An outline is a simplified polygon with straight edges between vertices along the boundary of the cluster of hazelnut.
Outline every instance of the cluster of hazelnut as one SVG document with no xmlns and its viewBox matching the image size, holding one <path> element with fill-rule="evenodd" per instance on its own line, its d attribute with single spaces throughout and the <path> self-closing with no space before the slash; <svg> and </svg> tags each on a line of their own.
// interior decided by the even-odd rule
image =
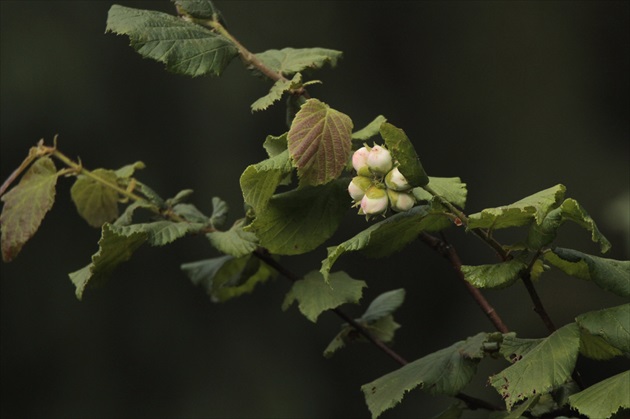
<svg viewBox="0 0 630 419">
<path fill-rule="evenodd" d="M 352 159 L 353 166 L 357 173 L 348 186 L 348 191 L 354 202 L 354 207 L 359 207 L 359 214 L 365 215 L 367 220 L 372 216 L 384 214 L 389 207 L 396 212 L 407 211 L 415 205 L 415 199 L 412 193 L 412 188 L 398 169 L 396 163 L 387 149 L 378 145 L 371 147 L 365 145 L 354 152 Z"/>
</svg>

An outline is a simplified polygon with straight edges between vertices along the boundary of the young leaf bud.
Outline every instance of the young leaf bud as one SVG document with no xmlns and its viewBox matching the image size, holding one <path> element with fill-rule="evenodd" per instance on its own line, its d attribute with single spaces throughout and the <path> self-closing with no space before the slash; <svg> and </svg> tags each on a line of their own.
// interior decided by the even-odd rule
<svg viewBox="0 0 630 419">
<path fill-rule="evenodd" d="M 361 147 L 355 151 L 352 157 L 352 164 L 358 175 L 363 176 L 370 176 L 369 169 L 367 165 L 367 158 L 369 154 L 369 149 L 366 147 Z"/>
<path fill-rule="evenodd" d="M 393 167 L 393 163 L 391 155 L 389 151 L 383 147 L 378 145 L 376 145 L 370 149 L 367 158 L 367 164 L 370 170 L 375 174 L 380 175 L 384 175 L 390 171 Z"/>
<path fill-rule="evenodd" d="M 388 189 L 387 193 L 391 207 L 394 211 L 401 212 L 407 211 L 412 208 L 415 204 L 415 198 L 411 193 L 399 192 Z"/>
<path fill-rule="evenodd" d="M 386 186 L 390 189 L 396 191 L 405 191 L 411 188 L 406 179 L 402 174 L 397 167 L 396 167 L 386 174 L 385 180 Z"/>
<path fill-rule="evenodd" d="M 372 186 L 372 181 L 370 178 L 363 176 L 357 176 L 353 178 L 348 187 L 348 191 L 350 195 L 355 202 L 361 201 L 364 196 L 366 191 Z"/>
<path fill-rule="evenodd" d="M 375 186 L 371 186 L 366 192 L 364 196 L 361 201 L 361 213 L 365 214 L 368 220 L 370 216 L 375 215 L 383 214 L 387 210 L 388 206 L 388 199 L 386 191 Z"/>
</svg>

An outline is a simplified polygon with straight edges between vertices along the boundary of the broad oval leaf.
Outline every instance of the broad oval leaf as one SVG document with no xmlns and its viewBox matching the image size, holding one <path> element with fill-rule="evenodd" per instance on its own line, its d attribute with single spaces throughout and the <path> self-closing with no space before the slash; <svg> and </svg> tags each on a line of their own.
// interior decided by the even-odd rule
<svg viewBox="0 0 630 419">
<path fill-rule="evenodd" d="M 68 275 L 76 288 L 75 292 L 78 299 L 81 300 L 86 289 L 95 285 L 99 285 L 106 280 L 114 269 L 121 263 L 130 259 L 135 250 L 147 240 L 147 234 L 144 232 L 131 232 L 128 234 L 121 234 L 120 229 L 109 224 L 102 225 L 102 236 L 98 243 L 100 249 L 92 257 L 92 262 L 83 268 Z"/>
<path fill-rule="evenodd" d="M 274 270 L 266 264 L 249 254 L 245 256 L 236 258 L 230 255 L 188 263 L 182 264 L 181 268 L 195 285 L 202 286 L 213 302 L 223 302 L 247 293 L 251 293 L 257 284 L 265 282 L 275 274 Z"/>
<path fill-rule="evenodd" d="M 396 289 L 381 294 L 373 300 L 359 320 L 366 323 L 374 322 L 392 313 L 402 305 L 405 297 L 405 289 Z"/>
<path fill-rule="evenodd" d="M 412 187 L 420 187 L 429 184 L 429 178 L 424 170 L 422 165 L 413 145 L 403 130 L 389 123 L 385 122 L 380 127 L 380 133 L 393 157 L 399 164 L 398 169 L 404 176 Z"/>
<path fill-rule="evenodd" d="M 465 208 L 467 197 L 467 185 L 461 181 L 459 177 L 444 178 L 442 177 L 429 177 L 429 181 L 431 188 L 435 193 L 454 205 L 460 208 Z M 421 187 L 413 188 L 413 196 L 419 201 L 430 201 L 433 199 L 433 195 L 432 195 Z"/>
<path fill-rule="evenodd" d="M 257 248 L 258 238 L 254 233 L 243 231 L 243 224 L 244 220 L 239 220 L 227 231 L 219 231 L 211 232 L 206 235 L 213 247 L 225 254 L 231 255 L 235 257 L 241 257 L 251 253 Z"/>
<path fill-rule="evenodd" d="M 501 289 L 512 285 L 519 277 L 520 272 L 527 269 L 527 265 L 518 259 L 513 259 L 508 261 L 495 264 L 472 266 L 462 265 L 461 270 L 464 275 L 466 280 L 472 285 L 477 288 Z"/>
<path fill-rule="evenodd" d="M 580 337 L 579 329 L 574 322 L 559 329 L 527 351 L 523 357 L 510 366 L 489 379 L 490 383 L 499 393 L 505 401 L 508 411 L 519 401 L 541 394 L 545 394 L 562 385 L 571 377 L 579 351 Z"/>
<path fill-rule="evenodd" d="M 276 189 L 282 182 L 284 178 L 292 172 L 292 167 L 290 163 L 288 150 L 285 150 L 276 155 L 256 164 L 248 166 L 240 178 L 240 184 L 245 203 L 251 206 L 256 213 L 262 213 L 273 195 Z"/>
<path fill-rule="evenodd" d="M 352 278 L 344 272 L 336 272 L 330 275 L 330 280 L 326 283 L 321 274 L 315 270 L 306 275 L 303 279 L 296 281 L 286 296 L 282 306 L 283 310 L 288 309 L 294 301 L 298 301 L 298 307 L 304 316 L 312 322 L 316 322 L 320 314 L 326 310 L 333 309 L 345 303 L 358 303 L 362 295 L 362 289 L 367 286 L 364 281 L 358 280 Z"/>
<path fill-rule="evenodd" d="M 530 249 L 537 250 L 547 245 L 553 241 L 557 235 L 557 231 L 562 224 L 568 220 L 576 223 L 591 233 L 591 238 L 593 242 L 599 243 L 602 253 L 606 252 L 610 249 L 611 245 L 604 235 L 600 232 L 592 218 L 580 204 L 575 200 L 570 198 L 564 200 L 560 206 L 548 212 L 545 216 L 541 223 L 532 223 L 527 237 L 527 244 Z"/>
<path fill-rule="evenodd" d="M 584 330 L 592 335 L 600 337 L 608 343 L 622 352 L 626 354 L 630 355 L 630 330 L 629 326 L 630 316 L 630 304 L 624 304 L 624 305 L 586 313 L 579 315 L 576 319 L 576 323 Z"/>
<path fill-rule="evenodd" d="M 384 411 L 393 407 L 400 402 L 405 394 L 417 387 L 432 394 L 455 395 L 470 381 L 476 372 L 478 363 L 483 355 L 482 346 L 487 338 L 487 333 L 479 333 L 479 334 L 432 353 L 424 357 L 412 362 L 361 387 L 366 399 L 367 404 L 373 418 L 377 417 Z"/>
<path fill-rule="evenodd" d="M 6 262 L 13 260 L 18 254 L 26 242 L 35 234 L 47 212 L 51 209 L 54 202 L 57 177 L 55 165 L 50 157 L 41 157 L 35 161 L 23 176 L 18 184 L 4 195 L 1 198 L 4 203 L 0 220 L 2 234 L 1 239 L 2 259 Z"/>
<path fill-rule="evenodd" d="M 428 205 L 414 206 L 410 211 L 398 213 L 370 226 L 350 239 L 336 246 L 327 248 L 328 254 L 326 259 L 322 261 L 321 273 L 327 278 L 332 266 L 341 255 L 347 252 L 360 251 L 369 257 L 385 257 L 400 250 L 424 231 L 428 232 L 441 230 L 453 224 L 443 212 L 433 212 Z"/>
<path fill-rule="evenodd" d="M 185 236 L 186 234 L 196 232 L 205 227 L 205 224 L 200 223 L 174 222 L 166 220 L 162 220 L 154 222 L 148 223 L 133 224 L 126 226 L 119 227 L 116 234 L 127 236 L 137 233 L 142 233 L 146 234 L 147 240 L 151 246 L 163 246 Z"/>
<path fill-rule="evenodd" d="M 528 223 L 533 219 L 539 224 L 541 224 L 546 214 L 552 209 L 558 206 L 564 195 L 566 189 L 563 185 L 560 184 L 539 192 L 518 201 L 512 204 L 494 208 L 489 208 L 477 213 L 473 214 L 468 217 L 468 228 L 484 228 L 497 229 L 522 226 Z"/>
<path fill-rule="evenodd" d="M 351 139 L 353 124 L 348 116 L 331 108 L 324 103 L 316 99 L 308 99 L 294 118 L 288 133 L 288 149 L 302 183 L 306 185 L 319 185 L 327 183 L 339 176 L 349 161 L 352 143 Z"/>
<path fill-rule="evenodd" d="M 630 261 L 622 261 L 589 255 L 575 250 L 562 248 L 555 248 L 551 251 L 545 253 L 545 260 L 563 271 L 567 274 L 585 280 L 591 280 L 599 287 L 623 297 L 630 297 Z"/>
<path fill-rule="evenodd" d="M 352 140 L 359 141 L 364 141 L 369 139 L 379 134 L 381 125 L 386 122 L 386 118 L 382 115 L 378 115 L 376 118 L 363 128 L 353 133 L 352 134 Z"/>
<path fill-rule="evenodd" d="M 607 418 L 611 416 L 620 409 L 625 408 L 630 408 L 630 371 L 626 371 L 612 377 L 605 379 L 578 393 L 571 395 L 568 399 L 570 406 L 589 418 Z"/>
<path fill-rule="evenodd" d="M 238 50 L 231 42 L 222 36 L 199 25 L 171 15 L 156 11 L 137 9 L 114 5 L 109 10 L 106 30 L 121 35 L 128 35 L 133 48 L 144 57 L 152 59 L 166 64 L 166 68 L 173 72 L 194 77 L 206 74 L 220 75 L 234 57 L 238 55 Z"/>
<path fill-rule="evenodd" d="M 260 240 L 260 245 L 269 250 L 272 254 L 289 255 L 303 254 L 316 248 L 329 238 L 337 229 L 344 215 L 348 210 L 347 180 L 340 179 L 321 186 L 301 188 L 273 196 L 268 202 L 264 211 L 257 211 L 255 220 L 245 230 L 254 232 Z"/>
<path fill-rule="evenodd" d="M 305 48 L 299 49 L 289 48 L 285 48 L 281 50 L 274 49 L 256 54 L 257 58 L 273 71 L 287 76 L 291 76 L 295 73 L 310 69 L 318 69 L 329 63 L 331 67 L 336 66 L 338 59 L 342 57 L 342 52 L 330 49 L 320 48 Z M 261 74 L 254 68 L 250 68 L 255 74 Z"/>
<path fill-rule="evenodd" d="M 90 226 L 97 227 L 101 227 L 104 223 L 112 221 L 118 217 L 118 194 L 115 190 L 92 178 L 85 175 L 79 175 L 71 189 L 71 197 L 81 217 L 85 219 Z M 112 185 L 117 185 L 118 178 L 114 171 L 105 169 L 95 169 L 90 173 L 94 176 L 99 178 L 103 181 Z"/>
</svg>

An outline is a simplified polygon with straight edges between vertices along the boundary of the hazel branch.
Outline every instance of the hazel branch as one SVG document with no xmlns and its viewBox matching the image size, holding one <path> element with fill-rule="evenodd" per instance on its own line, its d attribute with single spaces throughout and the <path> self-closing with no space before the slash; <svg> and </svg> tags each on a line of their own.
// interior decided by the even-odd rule
<svg viewBox="0 0 630 419">
<path fill-rule="evenodd" d="M 469 293 L 480 307 L 484 313 L 492 323 L 497 330 L 502 333 L 508 333 L 509 329 L 496 311 L 483 295 L 480 290 L 471 285 L 465 278 L 461 268 L 462 264 L 458 254 L 455 248 L 447 242 L 444 238 L 441 240 L 427 233 L 423 233 L 419 236 L 422 241 L 449 261 L 456 272 L 457 276 L 464 285 Z"/>
<path fill-rule="evenodd" d="M 350 325 L 361 335 L 400 365 L 403 366 L 408 365 L 408 361 L 377 338 L 347 314 L 338 308 L 330 310 Z M 258 248 L 252 254 L 273 268 L 290 281 L 295 282 L 301 279 L 299 276 L 286 268 L 272 257 L 265 248 Z M 457 393 L 455 397 L 463 401 L 471 410 L 480 409 L 485 409 L 493 411 L 502 411 L 503 409 L 485 401 L 462 393 Z"/>
<path fill-rule="evenodd" d="M 530 274 L 531 272 L 531 264 L 530 267 L 525 271 L 520 276 L 531 299 L 534 305 L 533 311 L 538 314 L 541 319 L 550 333 L 555 331 L 556 328 L 546 310 L 531 280 Z M 505 250 L 501 244 L 492 237 L 488 232 L 481 229 L 469 229 L 474 234 L 478 237 L 494 250 L 499 258 L 503 261 L 511 260 L 512 256 Z M 460 210 L 448 201 L 438 194 L 431 188 L 427 185 L 422 187 L 433 196 L 440 200 L 455 216 L 459 218 L 462 223 L 468 230 L 468 217 Z"/>
</svg>

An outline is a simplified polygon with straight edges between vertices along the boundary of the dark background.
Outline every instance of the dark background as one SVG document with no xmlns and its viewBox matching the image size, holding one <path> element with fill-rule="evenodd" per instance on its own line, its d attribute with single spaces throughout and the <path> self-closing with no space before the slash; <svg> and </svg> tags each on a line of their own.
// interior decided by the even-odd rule
<svg viewBox="0 0 630 419">
<path fill-rule="evenodd" d="M 459 176 L 469 185 L 468 213 L 508 203 L 561 182 L 590 213 L 613 244 L 609 258 L 628 259 L 629 119 L 629 2 L 266 2 L 218 1 L 233 34 L 255 53 L 273 48 L 318 46 L 342 50 L 345 54 L 337 69 L 318 72 L 324 84 L 311 87 L 311 94 L 352 117 L 357 130 L 381 113 L 412 138 L 427 170 L 432 176 Z M 290 284 L 281 278 L 259 287 L 255 293 L 224 304 L 214 304 L 179 271 L 179 264 L 217 255 L 203 238 L 184 239 L 167 248 L 142 247 L 130 262 L 121 266 L 107 286 L 77 301 L 67 274 L 87 264 L 101 234 L 81 221 L 69 199 L 69 181 L 60 179 L 56 203 L 36 235 L 14 262 L 1 265 L 1 413 L 3 417 L 369 417 L 360 386 L 398 367 L 394 362 L 368 344 L 348 347 L 327 361 L 321 354 L 341 323 L 332 313 L 324 313 L 314 326 L 293 307 L 285 313 L 279 308 Z M 186 188 L 195 189 L 194 203 L 209 213 L 213 196 L 220 196 L 231 205 L 231 221 L 243 216 L 238 178 L 246 166 L 265 158 L 261 145 L 266 135 L 286 132 L 283 105 L 252 115 L 249 107 L 270 85 L 249 76 L 236 59 L 220 79 L 205 77 L 193 79 L 165 72 L 162 64 L 143 59 L 128 46 L 128 38 L 104 33 L 109 1 L 1 1 L 1 179 L 5 179 L 38 140 L 59 134 L 60 149 L 70 156 L 80 156 L 87 168 L 116 168 L 141 159 L 148 167 L 137 176 L 167 198 Z M 368 282 L 365 303 L 387 289 L 406 288 L 407 300 L 395 317 L 403 327 L 397 332 L 395 349 L 410 361 L 492 327 L 458 282 L 448 264 L 419 242 L 390 258 L 372 261 L 353 254 L 343 256 L 335 267 Z M 619 304 L 625 300 L 552 270 L 537 285 L 543 301 L 558 327 L 572 321 L 581 312 Z M 543 337 L 547 333 L 520 284 L 505 291 L 485 293 L 510 328 L 523 337 Z M 430 417 L 450 405 L 451 399 L 414 391 L 384 417 Z M 447 232 L 467 264 L 492 263 L 493 254 L 460 230 Z M 485 361 L 467 393 L 500 403 L 499 399 L 483 378 L 506 366 L 502 361 Z M 559 244 L 597 254 L 586 232 L 567 223 Z M 587 385 L 626 367 L 621 362 L 580 363 Z M 312 255 L 282 259 L 298 275 L 317 268 L 325 255 L 324 246 Z M 366 225 L 350 209 L 344 226 L 327 245 L 338 244 Z M 119 2 L 128 6 L 174 12 L 170 2 Z M 344 308 L 358 317 L 366 306 Z M 507 241 L 520 237 L 501 231 L 498 237 Z"/>
</svg>

